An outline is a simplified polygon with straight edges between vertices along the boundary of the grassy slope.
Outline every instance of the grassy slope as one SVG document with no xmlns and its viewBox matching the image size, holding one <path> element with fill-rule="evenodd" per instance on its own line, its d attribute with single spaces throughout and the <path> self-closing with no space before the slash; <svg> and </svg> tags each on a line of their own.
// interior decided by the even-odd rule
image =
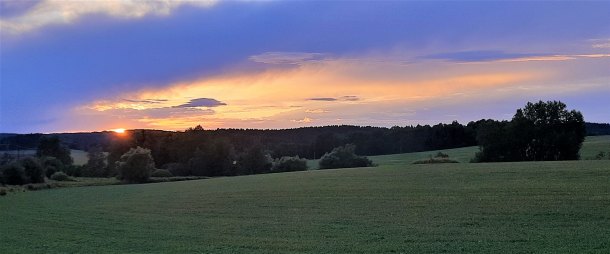
<svg viewBox="0 0 610 254">
<path fill-rule="evenodd" d="M 434 155 L 439 151 L 431 151 L 427 152 L 424 152 L 375 156 L 369 157 L 376 163 L 382 165 L 391 165 L 408 164 L 418 160 L 426 159 Z M 586 160 L 592 160 L 600 151 L 604 151 L 606 153 L 610 153 L 610 136 L 588 136 L 586 139 L 581 150 L 581 159 Z M 450 158 L 461 162 L 466 163 L 470 161 L 470 159 L 474 157 L 475 153 L 479 151 L 477 146 L 469 147 L 453 149 L 439 150 L 444 153 L 450 155 Z M 309 162 L 310 167 L 314 168 L 316 161 Z"/>
<path fill-rule="evenodd" d="M 586 139 L 580 152 L 581 154 L 581 159 L 587 160 L 592 159 L 600 152 L 605 152 L 606 156 L 610 156 L 610 136 L 590 136 L 586 138 Z M 608 157 L 605 158 L 608 159 Z"/>
<path fill-rule="evenodd" d="M 554 252 L 610 251 L 610 161 L 577 161 L 570 162 L 470 164 L 416 165 L 302 172 L 222 178 L 185 182 L 58 189 L 10 195 L 0 199 L 0 224 L 2 228 L 0 253 L 63 252 L 177 252 L 246 252 L 258 253 L 279 252 L 312 253 L 431 252 L 517 252 L 531 250 Z"/>
<path fill-rule="evenodd" d="M 8 195 L 0 199 L 0 253 L 69 252 L 168 253 L 200 252 L 231 253 L 239 252 L 258 253 L 286 252 L 293 253 L 369 253 L 412 252 L 418 253 L 463 252 L 495 253 L 499 252 L 596 253 L 610 253 L 610 160 L 596 161 L 411 165 L 415 155 L 402 155 L 402 161 L 385 155 L 373 159 L 382 165 L 376 168 L 344 169 L 232 177 L 183 182 L 56 189 Z M 460 158 L 458 149 L 451 157 Z"/>
</svg>

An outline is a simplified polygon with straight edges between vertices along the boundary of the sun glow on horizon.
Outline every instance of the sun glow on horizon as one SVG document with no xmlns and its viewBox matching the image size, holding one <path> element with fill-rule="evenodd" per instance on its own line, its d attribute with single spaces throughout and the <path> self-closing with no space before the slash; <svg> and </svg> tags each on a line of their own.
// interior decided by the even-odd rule
<svg viewBox="0 0 610 254">
<path fill-rule="evenodd" d="M 121 134 L 125 133 L 126 129 L 122 128 L 118 128 L 116 129 L 112 129 L 112 131 L 116 133 Z"/>
</svg>

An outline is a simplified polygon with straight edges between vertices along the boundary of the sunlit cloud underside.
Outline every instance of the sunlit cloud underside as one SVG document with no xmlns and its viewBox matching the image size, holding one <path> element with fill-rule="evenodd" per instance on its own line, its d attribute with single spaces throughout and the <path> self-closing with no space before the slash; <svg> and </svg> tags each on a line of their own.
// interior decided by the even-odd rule
<svg viewBox="0 0 610 254">
<path fill-rule="evenodd" d="M 326 1 L 107 0 L 103 1 L 72 1 L 60 0 L 14 1 L 0 1 L 0 132 L 57 132 L 111 130 L 142 128 L 181 130 L 201 124 L 206 128 L 285 128 L 341 124 L 385 126 L 446 123 L 457 120 L 463 123 L 484 118 L 508 119 L 528 101 L 561 100 L 583 113 L 587 121 L 607 123 L 610 92 L 610 29 L 607 2 L 520 2 Z"/>
<path fill-rule="evenodd" d="M 533 97 L 551 97 L 581 92 L 608 91 L 608 86 L 600 85 L 599 80 L 584 81 L 579 76 L 581 72 L 602 64 L 608 64 L 610 55 L 583 55 L 534 57 L 463 63 L 444 61 L 423 61 L 407 64 L 380 57 L 361 58 L 357 60 L 336 58 L 312 61 L 304 60 L 294 64 L 295 56 L 304 54 L 289 53 L 284 61 L 277 53 L 273 53 L 273 61 L 282 63 L 290 61 L 293 67 L 270 68 L 261 72 L 232 74 L 172 84 L 160 89 L 148 89 L 120 94 L 113 98 L 105 98 L 77 108 L 73 113 L 80 118 L 90 115 L 102 116 L 111 119 L 124 119 L 129 127 L 140 127 L 178 130 L 200 124 L 210 128 L 228 127 L 245 128 L 282 128 L 315 125 L 341 124 L 378 125 L 388 126 L 414 124 L 420 109 L 440 106 L 457 108 L 506 99 L 525 93 Z M 184 107 L 194 100 L 205 100 L 203 104 Z M 427 119 L 432 122 L 442 119 Z"/>
<path fill-rule="evenodd" d="M 135 19 L 144 17 L 148 15 L 167 16 L 175 9 L 182 6 L 211 7 L 218 1 L 214 0 L 156 0 L 152 1 L 144 0 L 97 0 L 89 1 L 57 0 L 44 0 L 34 4 L 21 15 L 0 20 L 0 28 L 6 32 L 16 35 L 41 29 L 47 26 L 58 25 L 65 25 L 78 21 L 81 17 L 94 14 L 103 15 L 124 19 Z M 6 7 L 13 5 L 31 5 L 36 1 L 12 1 L 10 0 L 5 3 Z"/>
</svg>

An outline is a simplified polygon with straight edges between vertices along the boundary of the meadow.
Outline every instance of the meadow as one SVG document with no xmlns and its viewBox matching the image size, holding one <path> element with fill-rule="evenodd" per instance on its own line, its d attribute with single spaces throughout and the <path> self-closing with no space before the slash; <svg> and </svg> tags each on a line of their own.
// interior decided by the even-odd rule
<svg viewBox="0 0 610 254">
<path fill-rule="evenodd" d="M 413 165 L 412 161 L 427 157 L 435 152 L 371 157 L 380 166 L 368 168 L 325 170 L 215 178 L 181 182 L 65 188 L 18 193 L 0 198 L 0 253 L 97 253 L 101 252 L 130 253 L 441 253 L 496 253 L 500 252 L 575 253 L 610 253 L 610 160 L 592 160 L 549 162 L 473 163 Z M 587 140 L 582 152 L 593 153 L 608 146 L 607 136 Z M 463 148 L 443 151 L 455 159 L 465 163 L 476 148 Z"/>
</svg>

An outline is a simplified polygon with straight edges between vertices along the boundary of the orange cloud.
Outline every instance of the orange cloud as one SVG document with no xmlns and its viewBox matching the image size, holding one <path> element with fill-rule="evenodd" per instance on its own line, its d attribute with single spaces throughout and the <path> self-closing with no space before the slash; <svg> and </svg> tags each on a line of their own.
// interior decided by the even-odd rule
<svg viewBox="0 0 610 254">
<path fill-rule="evenodd" d="M 259 73 L 227 75 L 173 84 L 161 89 L 151 89 L 122 94 L 115 99 L 100 100 L 80 108 L 81 113 L 92 111 L 102 114 L 127 115 L 129 119 L 138 122 L 145 127 L 168 129 L 184 129 L 200 123 L 207 127 L 280 128 L 301 126 L 305 124 L 336 124 L 353 119 L 365 120 L 373 115 L 382 115 L 387 118 L 373 119 L 379 123 L 392 124 L 413 115 L 415 109 L 431 102 L 460 103 L 471 103 L 475 100 L 497 96 L 512 96 L 516 93 L 542 91 L 547 92 L 551 86 L 549 81 L 560 75 L 540 62 L 504 62 L 485 65 L 465 65 L 454 63 L 423 63 L 415 66 L 387 63 L 377 63 L 371 66 L 368 62 L 341 61 L 337 59 L 299 65 L 289 69 L 273 69 Z M 213 108 L 200 107 L 178 108 L 196 98 L 208 98 L 224 104 Z M 559 87 L 555 84 L 552 88 L 558 91 L 579 90 L 576 86 Z"/>
</svg>

